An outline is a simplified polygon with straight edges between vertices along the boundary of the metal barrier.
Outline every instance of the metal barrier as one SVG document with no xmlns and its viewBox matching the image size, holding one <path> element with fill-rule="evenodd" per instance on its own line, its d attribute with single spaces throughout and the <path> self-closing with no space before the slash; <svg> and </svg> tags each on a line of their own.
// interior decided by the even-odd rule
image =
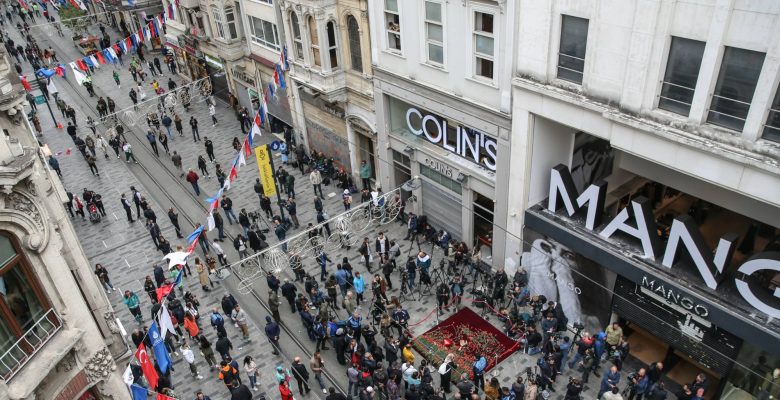
<svg viewBox="0 0 780 400">
<path fill-rule="evenodd" d="M 5 381 L 9 381 L 17 372 L 21 370 L 24 366 L 54 335 L 58 331 L 62 328 L 62 319 L 54 309 L 49 309 L 12 345 L 0 356 L 0 376 Z"/>
</svg>

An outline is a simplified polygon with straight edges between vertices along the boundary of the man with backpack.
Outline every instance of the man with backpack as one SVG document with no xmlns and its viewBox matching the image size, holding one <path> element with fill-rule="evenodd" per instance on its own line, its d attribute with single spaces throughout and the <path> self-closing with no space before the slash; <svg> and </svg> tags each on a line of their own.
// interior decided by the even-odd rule
<svg viewBox="0 0 780 400">
<path fill-rule="evenodd" d="M 219 373 L 219 379 L 225 384 L 226 388 L 230 391 L 233 385 L 233 382 L 238 379 L 238 370 L 232 366 L 225 360 L 223 360 L 220 365 L 221 365 Z"/>
</svg>

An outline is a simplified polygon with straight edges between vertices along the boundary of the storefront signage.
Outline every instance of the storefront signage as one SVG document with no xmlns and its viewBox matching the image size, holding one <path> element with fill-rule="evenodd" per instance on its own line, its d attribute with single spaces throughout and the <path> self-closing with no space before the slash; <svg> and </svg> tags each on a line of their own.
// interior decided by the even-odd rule
<svg viewBox="0 0 780 400">
<path fill-rule="evenodd" d="M 238 79 L 250 85 L 251 86 L 255 86 L 255 82 L 254 78 L 247 74 L 245 70 L 236 66 L 234 66 L 231 70 L 233 77 Z"/>
<path fill-rule="evenodd" d="M 425 158 L 423 162 L 427 166 L 432 169 L 449 178 L 452 179 L 455 175 L 453 168 L 437 160 L 429 158 Z"/>
<path fill-rule="evenodd" d="M 668 304 L 681 308 L 680 312 L 683 314 L 694 313 L 697 317 L 705 318 L 709 316 L 709 312 L 708 308 L 685 294 L 681 293 L 670 287 L 667 288 L 664 282 L 648 276 L 643 276 L 641 284 L 644 293 L 653 295 L 653 297 L 660 298 Z"/>
<path fill-rule="evenodd" d="M 406 112 L 406 121 L 409 131 L 417 136 L 423 137 L 430 142 L 440 146 L 449 151 L 469 160 L 486 167 L 492 171 L 496 171 L 496 152 L 497 144 L 495 139 L 474 129 L 458 125 L 456 129 L 454 139 L 448 136 L 452 134 L 448 129 L 447 120 L 426 112 L 421 111 L 414 107 L 410 107 Z M 482 150 L 486 153 L 486 157 L 481 157 Z M 455 144 L 450 144 L 453 139 Z"/>
<path fill-rule="evenodd" d="M 554 213 L 563 207 L 570 217 L 584 208 L 586 212 L 585 228 L 598 234 L 604 239 L 609 239 L 619 231 L 626 235 L 636 238 L 641 244 L 640 256 L 656 264 L 660 261 L 660 266 L 671 269 L 678 254 L 684 248 L 690 256 L 704 282 L 709 288 L 716 290 L 719 284 L 718 278 L 726 265 L 730 264 L 737 242 L 737 235 L 731 234 L 724 235 L 719 241 L 714 253 L 707 245 L 692 217 L 685 215 L 675 217 L 671 227 L 665 249 L 662 250 L 649 200 L 642 197 L 635 198 L 610 221 L 600 229 L 607 189 L 607 184 L 603 182 L 591 185 L 581 193 L 577 193 L 571 174 L 567 166 L 560 164 L 551 170 L 548 204 L 547 209 Z M 780 310 L 759 299 L 745 281 L 739 278 L 742 274 L 749 276 L 759 271 L 769 271 L 780 272 L 780 252 L 765 252 L 757 254 L 739 267 L 734 283 L 743 299 L 753 307 L 773 318 L 780 318 Z M 773 290 L 773 296 L 780 298 L 780 287 Z"/>
</svg>

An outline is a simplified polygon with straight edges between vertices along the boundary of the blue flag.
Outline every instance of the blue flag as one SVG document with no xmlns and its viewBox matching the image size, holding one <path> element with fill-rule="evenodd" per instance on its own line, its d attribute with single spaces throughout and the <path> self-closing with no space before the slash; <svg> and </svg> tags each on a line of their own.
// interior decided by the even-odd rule
<svg viewBox="0 0 780 400">
<path fill-rule="evenodd" d="M 54 75 L 55 75 L 55 70 L 43 68 L 40 68 L 37 72 L 36 70 L 36 75 L 42 77 L 49 78 Z"/>
<path fill-rule="evenodd" d="M 156 321 L 150 325 L 148 334 L 152 343 L 153 350 L 156 360 L 161 372 L 165 374 L 172 362 L 165 346 L 163 339 L 160 334 Z"/>
<path fill-rule="evenodd" d="M 133 384 L 131 387 L 133 400 L 147 400 L 147 396 L 148 392 L 146 388 Z"/>
<path fill-rule="evenodd" d="M 203 230 L 203 226 L 200 226 L 200 227 L 187 237 L 187 240 L 188 244 L 191 243 L 200 235 Z"/>
</svg>

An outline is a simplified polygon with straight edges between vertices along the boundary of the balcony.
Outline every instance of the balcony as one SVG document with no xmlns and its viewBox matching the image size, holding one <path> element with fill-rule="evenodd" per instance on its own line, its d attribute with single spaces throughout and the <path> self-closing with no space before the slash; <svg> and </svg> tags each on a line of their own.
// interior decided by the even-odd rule
<svg viewBox="0 0 780 400">
<path fill-rule="evenodd" d="M 196 8 L 200 6 L 199 0 L 179 0 L 178 3 L 179 6 L 185 8 L 192 9 Z"/>
<path fill-rule="evenodd" d="M 291 78 L 314 94 L 318 95 L 323 100 L 330 103 L 343 102 L 347 101 L 346 78 L 346 74 L 341 69 L 330 72 L 320 72 L 322 71 L 295 65 L 291 71 Z"/>
<path fill-rule="evenodd" d="M 44 345 L 51 340 L 60 329 L 62 329 L 63 323 L 61 318 L 53 308 L 46 312 L 14 343 L 9 346 L 0 358 L 0 377 L 7 382 L 13 378 L 26 364 L 28 364 Z"/>
</svg>

